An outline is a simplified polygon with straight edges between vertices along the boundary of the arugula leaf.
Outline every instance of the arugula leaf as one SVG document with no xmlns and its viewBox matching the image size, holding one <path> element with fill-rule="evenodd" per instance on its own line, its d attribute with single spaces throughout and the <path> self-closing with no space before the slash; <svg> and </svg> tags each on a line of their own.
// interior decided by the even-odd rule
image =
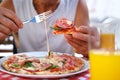
<svg viewBox="0 0 120 80">
<path fill-rule="evenodd" d="M 20 65 L 16 63 L 12 64 L 13 67 L 20 68 Z"/>
<path fill-rule="evenodd" d="M 33 66 L 31 61 L 27 61 L 29 62 L 25 62 L 25 64 L 23 66 L 27 68 L 30 67 L 35 67 Z"/>
<path fill-rule="evenodd" d="M 44 70 L 53 69 L 59 66 L 55 65 L 54 66 L 51 62 L 51 64 L 52 65 Z"/>
<path fill-rule="evenodd" d="M 51 29 L 56 30 L 62 30 L 64 29 L 59 27 L 53 28 L 55 27 L 50 27 Z"/>
<path fill-rule="evenodd" d="M 53 65 L 49 68 L 51 69 L 55 69 L 53 68 L 59 67 L 57 65 Z"/>
</svg>

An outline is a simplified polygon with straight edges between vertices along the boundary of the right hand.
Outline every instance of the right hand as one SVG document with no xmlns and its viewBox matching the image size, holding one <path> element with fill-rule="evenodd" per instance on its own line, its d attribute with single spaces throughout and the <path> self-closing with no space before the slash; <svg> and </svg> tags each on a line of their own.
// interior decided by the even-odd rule
<svg viewBox="0 0 120 80">
<path fill-rule="evenodd" d="M 13 32 L 15 33 L 18 32 L 18 29 L 23 27 L 23 25 L 21 21 L 16 15 L 13 11 L 10 10 L 3 7 L 0 7 L 0 43 L 8 36 Z"/>
</svg>

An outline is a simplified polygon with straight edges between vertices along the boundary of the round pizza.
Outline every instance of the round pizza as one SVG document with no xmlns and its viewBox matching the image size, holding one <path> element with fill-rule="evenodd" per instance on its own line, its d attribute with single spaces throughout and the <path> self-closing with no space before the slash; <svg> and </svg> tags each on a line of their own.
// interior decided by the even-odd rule
<svg viewBox="0 0 120 80">
<path fill-rule="evenodd" d="M 61 19 L 57 19 L 53 26 L 50 28 L 53 29 L 53 33 L 56 34 L 71 34 L 75 32 L 75 30 L 76 32 L 75 27 L 72 21 L 71 21 L 66 18 L 59 18 Z"/>
<path fill-rule="evenodd" d="M 2 63 L 2 66 L 8 71 L 16 73 L 25 74 L 44 75 L 48 75 L 63 74 L 69 73 L 81 70 L 84 65 L 83 59 L 82 61 L 81 59 L 69 54 L 64 53 L 63 55 L 63 53 L 61 54 L 53 52 L 51 52 L 49 56 L 41 57 L 27 56 L 29 55 L 23 54 L 15 54 L 11 56 Z"/>
</svg>

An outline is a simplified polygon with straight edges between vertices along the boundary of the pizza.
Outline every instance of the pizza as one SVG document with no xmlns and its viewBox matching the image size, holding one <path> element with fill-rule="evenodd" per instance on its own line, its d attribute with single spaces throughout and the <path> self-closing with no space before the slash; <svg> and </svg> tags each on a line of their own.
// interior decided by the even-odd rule
<svg viewBox="0 0 120 80">
<path fill-rule="evenodd" d="M 75 32 L 75 28 L 73 22 L 65 18 L 60 18 L 62 19 L 57 19 L 56 21 L 51 28 L 53 29 L 53 33 L 56 34 L 71 34 Z"/>
<path fill-rule="evenodd" d="M 10 72 L 18 73 L 21 74 L 25 74 L 40 75 L 50 75 L 65 74 L 78 71 L 81 70 L 84 65 L 84 64 L 83 60 L 72 55 L 64 53 L 60 54 L 61 53 L 51 52 L 49 56 L 41 57 L 29 56 L 25 54 L 15 54 L 11 56 L 2 63 L 3 68 Z"/>
</svg>

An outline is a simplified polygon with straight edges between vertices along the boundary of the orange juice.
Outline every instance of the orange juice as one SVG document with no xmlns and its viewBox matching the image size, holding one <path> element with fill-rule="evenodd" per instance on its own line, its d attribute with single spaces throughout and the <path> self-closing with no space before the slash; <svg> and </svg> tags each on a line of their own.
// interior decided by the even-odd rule
<svg viewBox="0 0 120 80">
<path fill-rule="evenodd" d="M 120 51 L 116 52 L 112 51 L 113 52 L 109 51 L 97 50 L 91 50 L 89 54 L 90 54 L 90 74 L 91 76 L 90 80 L 120 80 Z"/>
<path fill-rule="evenodd" d="M 110 33 L 112 34 L 107 33 L 109 34 L 105 33 L 107 34 L 100 34 L 100 47 L 103 48 L 114 49 L 115 45 L 114 47 L 115 43 L 115 39 L 114 41 L 115 37 L 114 34 Z"/>
</svg>

